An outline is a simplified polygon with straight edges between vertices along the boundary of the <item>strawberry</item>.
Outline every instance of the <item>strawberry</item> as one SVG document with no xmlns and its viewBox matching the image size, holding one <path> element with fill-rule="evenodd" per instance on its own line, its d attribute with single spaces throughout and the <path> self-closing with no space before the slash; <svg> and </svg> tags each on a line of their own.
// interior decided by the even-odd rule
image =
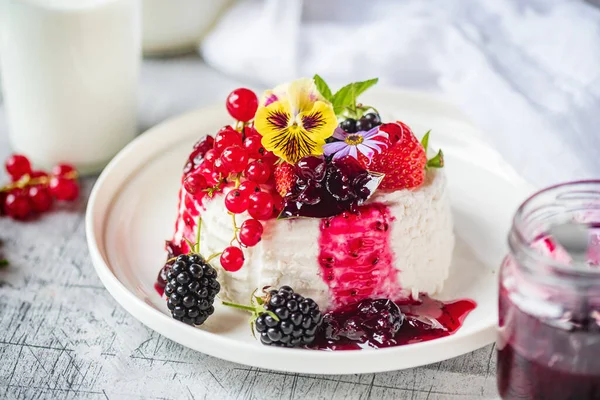
<svg viewBox="0 0 600 400">
<path fill-rule="evenodd" d="M 389 141 L 391 145 L 395 144 L 397 142 L 402 138 L 403 138 L 405 134 L 409 134 L 413 135 L 412 130 L 404 123 L 400 121 L 396 121 L 395 123 L 385 123 L 380 126 L 380 130 L 388 133 L 389 137 Z"/>
<path fill-rule="evenodd" d="M 276 188 L 277 192 L 283 197 L 290 192 L 295 180 L 295 170 L 294 166 L 286 162 L 278 164 L 275 168 L 274 173 Z"/>
<path fill-rule="evenodd" d="M 405 124 L 398 122 L 398 124 L 383 124 L 381 129 L 390 134 L 390 138 L 391 146 L 379 153 L 375 154 L 368 166 L 368 170 L 377 172 L 384 173 L 385 177 L 379 187 L 381 189 L 390 191 L 404 189 L 409 189 L 418 187 L 424 182 L 427 163 L 426 152 L 423 146 Z"/>
</svg>

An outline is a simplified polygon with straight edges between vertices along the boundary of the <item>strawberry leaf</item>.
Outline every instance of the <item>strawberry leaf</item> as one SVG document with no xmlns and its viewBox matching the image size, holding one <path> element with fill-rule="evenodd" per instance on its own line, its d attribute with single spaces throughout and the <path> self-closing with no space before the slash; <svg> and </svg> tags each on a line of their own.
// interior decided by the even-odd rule
<svg viewBox="0 0 600 400">
<path fill-rule="evenodd" d="M 443 168 L 444 166 L 444 156 L 442 150 L 439 150 L 435 157 L 427 161 L 427 165 L 426 163 L 427 168 Z"/>
<path fill-rule="evenodd" d="M 324 98 L 330 102 L 334 101 L 333 100 L 333 95 L 330 88 L 329 87 L 322 77 L 321 77 L 317 74 L 315 74 L 313 78 L 314 81 L 317 88 L 317 89 Z"/>
<path fill-rule="evenodd" d="M 425 153 L 427 153 L 428 147 L 429 138 L 431 130 L 430 130 L 426 132 L 426 133 L 423 137 L 421 141 L 421 143 L 425 151 Z"/>
</svg>

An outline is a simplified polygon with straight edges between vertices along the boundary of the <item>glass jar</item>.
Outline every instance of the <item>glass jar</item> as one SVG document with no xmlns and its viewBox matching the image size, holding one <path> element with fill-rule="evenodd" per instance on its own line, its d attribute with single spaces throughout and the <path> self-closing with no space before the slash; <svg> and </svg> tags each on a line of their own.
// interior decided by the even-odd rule
<svg viewBox="0 0 600 400">
<path fill-rule="evenodd" d="M 600 181 L 582 181 L 558 185 L 541 191 L 526 200 L 517 211 L 509 237 L 510 254 L 504 259 L 500 275 L 497 385 L 503 399 L 600 399 Z"/>
</svg>

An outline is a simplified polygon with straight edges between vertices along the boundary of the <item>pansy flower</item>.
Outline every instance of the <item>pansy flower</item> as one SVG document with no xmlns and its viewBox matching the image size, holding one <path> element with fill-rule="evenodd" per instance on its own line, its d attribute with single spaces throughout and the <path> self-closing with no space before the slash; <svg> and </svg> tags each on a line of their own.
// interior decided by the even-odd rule
<svg viewBox="0 0 600 400">
<path fill-rule="evenodd" d="M 323 147 L 326 138 L 332 135 L 337 124 L 337 120 L 332 105 L 322 97 L 311 79 L 303 78 L 277 87 L 273 90 L 266 92 L 256 113 L 254 123 L 255 128 L 262 136 L 262 143 L 265 149 L 271 151 L 289 163 L 294 164 L 305 156 L 323 154 Z"/>
<path fill-rule="evenodd" d="M 360 131 L 353 133 L 348 133 L 338 127 L 332 136 L 339 141 L 328 143 L 324 146 L 324 153 L 327 157 L 333 155 L 333 159 L 337 159 L 348 155 L 358 160 L 360 154 L 371 160 L 373 156 L 388 147 L 388 134 L 381 130 L 378 126 L 366 131 Z"/>
</svg>

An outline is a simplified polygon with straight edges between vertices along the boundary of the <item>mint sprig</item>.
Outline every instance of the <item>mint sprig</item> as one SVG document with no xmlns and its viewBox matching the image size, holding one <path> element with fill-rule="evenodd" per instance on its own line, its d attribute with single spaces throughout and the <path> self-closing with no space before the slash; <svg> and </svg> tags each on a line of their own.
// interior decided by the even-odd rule
<svg viewBox="0 0 600 400">
<path fill-rule="evenodd" d="M 357 119 L 361 117 L 364 112 L 371 108 L 369 107 L 359 106 L 357 100 L 359 96 L 378 82 L 378 78 L 357 82 L 351 83 L 341 88 L 333 95 L 332 91 L 323 78 L 316 74 L 313 79 L 318 90 L 324 98 L 328 100 L 332 104 L 336 116 L 341 117 L 351 117 Z"/>
</svg>

